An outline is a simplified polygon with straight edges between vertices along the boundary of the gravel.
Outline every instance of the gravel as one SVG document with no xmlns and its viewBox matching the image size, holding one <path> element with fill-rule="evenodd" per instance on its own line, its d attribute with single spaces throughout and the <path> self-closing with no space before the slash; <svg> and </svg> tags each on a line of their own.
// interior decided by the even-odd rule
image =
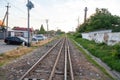
<svg viewBox="0 0 120 80">
<path fill-rule="evenodd" d="M 81 45 L 74 41 L 77 45 L 83 49 L 90 57 L 91 55 L 92 60 L 93 58 L 94 60 L 95 61 L 104 68 L 107 72 L 108 73 L 114 78 L 116 79 L 114 80 L 120 80 L 120 73 L 114 70 L 113 70 L 103 62 L 98 58 L 92 55 L 91 54 L 91 53 L 81 46 Z"/>
<path fill-rule="evenodd" d="M 70 44 L 70 49 L 72 60 L 73 70 L 75 74 L 75 80 L 80 80 L 78 79 L 85 80 L 113 80 L 110 78 L 97 68 L 94 64 L 90 63 L 82 53 L 75 47 L 74 46 L 73 44 Z"/>
<path fill-rule="evenodd" d="M 0 80 L 18 80 L 31 66 L 46 52 L 47 52 L 50 47 L 54 45 L 53 44 L 57 42 L 57 40 L 55 41 L 53 41 L 46 45 L 40 47 L 36 49 L 32 52 L 29 53 L 25 55 L 20 57 L 20 58 L 17 59 L 12 61 L 4 66 L 3 65 L 0 69 Z"/>
<path fill-rule="evenodd" d="M 45 45 L 38 48 L 32 52 L 17 59 L 4 66 L 0 68 L 0 80 L 17 80 L 32 66 L 44 53 L 48 51 L 48 50 L 53 44 L 57 42 L 57 40 L 51 42 L 47 45 Z M 103 73 L 91 63 L 87 60 L 83 54 L 75 47 L 74 46 L 73 44 L 70 44 L 70 49 L 72 58 L 73 68 L 74 73 L 75 77 L 75 80 L 113 80 L 111 79 Z"/>
</svg>

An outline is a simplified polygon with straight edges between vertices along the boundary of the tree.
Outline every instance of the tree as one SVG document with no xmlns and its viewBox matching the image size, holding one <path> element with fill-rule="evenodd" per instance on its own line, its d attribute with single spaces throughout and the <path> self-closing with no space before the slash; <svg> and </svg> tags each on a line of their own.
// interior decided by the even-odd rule
<svg viewBox="0 0 120 80">
<path fill-rule="evenodd" d="M 64 32 L 59 29 L 56 31 L 56 32 L 57 35 L 64 34 L 66 33 Z"/>
<path fill-rule="evenodd" d="M 43 26 L 43 23 L 40 28 L 39 34 L 45 34 L 46 32 Z"/>
<path fill-rule="evenodd" d="M 81 24 L 78 29 L 77 31 L 80 32 L 87 32 L 99 30 L 105 30 L 110 29 L 115 32 L 116 32 L 120 31 L 120 17 L 119 17 L 115 15 L 111 15 L 111 14 L 108 10 L 103 8 L 101 9 L 96 8 L 96 13 L 93 15 L 89 17 L 91 18 L 87 19 L 86 23 Z"/>
</svg>

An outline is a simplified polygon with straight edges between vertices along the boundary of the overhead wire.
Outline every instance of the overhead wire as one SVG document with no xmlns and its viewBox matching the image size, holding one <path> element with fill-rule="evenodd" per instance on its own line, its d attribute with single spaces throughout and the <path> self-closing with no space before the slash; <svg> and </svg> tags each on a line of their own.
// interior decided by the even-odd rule
<svg viewBox="0 0 120 80">
<path fill-rule="evenodd" d="M 19 14 L 20 15 L 21 14 L 21 15 L 24 15 L 26 13 L 26 11 L 24 11 L 24 10 L 16 6 L 15 4 L 13 4 L 13 1 L 12 2 L 10 0 L 8 1 L 8 0 L 4 0 L 4 2 L 6 2 L 6 4 L 9 3 L 10 7 L 14 8 L 15 10 L 14 11 L 16 12 L 16 14 Z M 17 16 L 17 18 L 16 19 L 22 18 L 21 19 L 25 19 L 20 16 Z M 14 25 L 13 23 L 10 23 L 11 25 Z M 5 3 L 4 3 L 5 4 Z M 18 12 L 19 11 L 19 12 Z M 24 16 L 23 16 L 24 17 Z"/>
<path fill-rule="evenodd" d="M 22 8 L 16 7 L 16 5 L 15 5 L 11 2 L 7 0 L 4 0 L 5 2 L 10 4 L 12 7 L 16 8 L 16 10 L 22 13 L 24 13 L 26 12 L 21 9 Z"/>
</svg>

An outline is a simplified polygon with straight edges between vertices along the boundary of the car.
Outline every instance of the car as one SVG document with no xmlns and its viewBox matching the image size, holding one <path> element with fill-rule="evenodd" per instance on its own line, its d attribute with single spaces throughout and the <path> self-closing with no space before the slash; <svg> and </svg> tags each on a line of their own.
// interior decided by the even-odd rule
<svg viewBox="0 0 120 80">
<path fill-rule="evenodd" d="M 24 44 L 26 47 L 28 45 L 28 41 L 24 38 L 23 37 L 13 36 L 14 37 L 9 37 L 5 38 L 4 42 L 7 44 L 19 45 Z"/>
<path fill-rule="evenodd" d="M 45 40 L 47 38 L 43 35 L 35 35 L 34 37 L 33 35 L 32 41 L 38 41 Z"/>
</svg>

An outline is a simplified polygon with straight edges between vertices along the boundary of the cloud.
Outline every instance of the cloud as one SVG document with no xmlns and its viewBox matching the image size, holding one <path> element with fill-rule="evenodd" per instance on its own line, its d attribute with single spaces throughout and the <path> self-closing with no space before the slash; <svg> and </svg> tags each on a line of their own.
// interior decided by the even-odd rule
<svg viewBox="0 0 120 80">
<path fill-rule="evenodd" d="M 119 2 L 120 4 L 120 0 L 31 0 L 32 3 L 33 1 L 34 7 L 31 11 L 30 9 L 30 25 L 34 27 L 32 28 L 39 29 L 42 23 L 43 24 L 44 24 L 46 30 L 46 24 L 45 20 L 48 19 L 49 19 L 49 29 L 55 29 L 55 31 L 57 27 L 65 31 L 73 30 L 73 27 L 76 28 L 78 23 L 77 18 L 78 20 L 78 15 L 80 19 L 80 23 L 82 23 L 84 18 L 84 8 L 87 7 L 88 7 L 87 18 L 88 18 L 94 13 L 96 8 L 106 8 L 113 14 L 119 15 L 120 11 L 118 8 L 120 7 Z M 27 10 L 26 3 L 27 5 L 27 0 L 19 0 L 13 1 L 15 0 L 9 0 L 10 4 L 11 7 L 9 11 L 10 11 L 9 18 L 9 25 L 12 26 L 27 26 Z M 6 9 L 4 5 L 3 7 L 0 8 L 1 13 L 0 14 L 1 15 L 0 18 L 3 18 L 5 9 Z M 5 5 L 5 1 L 3 1 Z M 15 21 L 15 23 L 12 22 Z"/>
</svg>

